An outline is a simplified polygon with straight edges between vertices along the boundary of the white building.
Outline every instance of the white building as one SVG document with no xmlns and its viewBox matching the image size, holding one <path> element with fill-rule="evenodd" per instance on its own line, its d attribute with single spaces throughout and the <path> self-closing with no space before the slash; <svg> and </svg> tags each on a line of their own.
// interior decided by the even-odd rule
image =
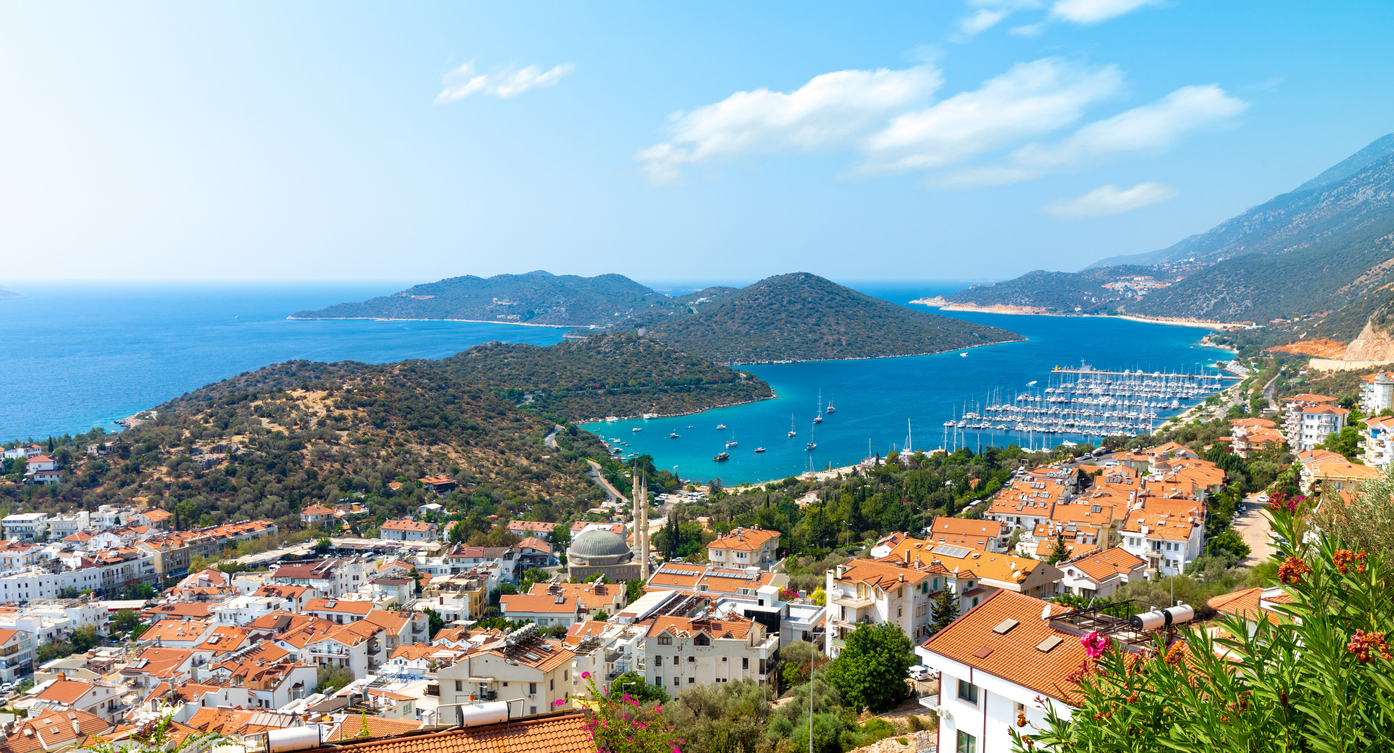
<svg viewBox="0 0 1394 753">
<path fill-rule="evenodd" d="M 72 513 L 53 516 L 47 522 L 50 539 L 57 541 L 79 532 L 88 530 L 91 526 L 91 515 L 84 510 Z"/>
<path fill-rule="evenodd" d="M 534 594 L 514 594 L 502 596 L 500 600 L 502 616 L 509 620 L 530 620 L 540 626 L 550 626 L 559 625 L 568 628 L 580 619 L 580 607 L 575 594 L 559 593 Z"/>
<path fill-rule="evenodd" d="M 1327 436 L 1343 428 L 1349 411 L 1336 405 L 1336 398 L 1312 393 L 1305 393 L 1281 399 L 1284 405 L 1284 434 L 1293 453 L 1310 450 L 1323 443 Z"/>
<path fill-rule="evenodd" d="M 418 542 L 423 541 L 436 541 L 438 537 L 438 525 L 422 521 L 400 520 L 391 520 L 384 523 L 380 528 L 380 538 L 387 540 Z"/>
<path fill-rule="evenodd" d="M 1368 466 L 1388 469 L 1394 461 L 1394 416 L 1381 416 L 1361 419 L 1365 434 L 1361 459 Z"/>
<path fill-rule="evenodd" d="M 1000 591 L 915 649 L 923 664 L 939 674 L 939 695 L 920 698 L 921 704 L 937 712 L 939 750 L 973 753 L 1013 750 L 1010 730 L 1030 734 L 1035 726 L 1044 726 L 1047 707 L 1068 718 L 1073 711 L 1061 690 L 1075 687 L 1068 677 L 1085 662 L 1086 655 L 1078 635 L 1060 629 L 1050 619 L 1042 619 L 1043 609 L 1057 614 L 1069 610 L 1065 607 L 1007 591 Z M 1018 717 L 1024 717 L 1027 726 L 1018 727 Z"/>
<path fill-rule="evenodd" d="M 749 679 L 764 684 L 779 646 L 779 635 L 767 634 L 762 623 L 736 617 L 723 619 L 665 616 L 657 618 L 649 629 L 644 645 L 645 663 L 644 673 L 648 684 L 664 687 L 671 697 L 703 685 Z"/>
<path fill-rule="evenodd" d="M 1375 416 L 1386 410 L 1394 410 L 1394 375 L 1389 372 L 1380 372 L 1362 376 L 1360 399 L 1359 405 L 1362 413 L 1367 416 Z"/>
<path fill-rule="evenodd" d="M 1062 591 L 1086 598 L 1106 598 L 1124 584 L 1136 580 L 1144 580 L 1147 567 L 1146 561 L 1119 546 L 1102 552 L 1097 552 L 1058 565 L 1064 574 L 1061 584 Z"/>
<path fill-rule="evenodd" d="M 1149 570 L 1168 577 L 1182 574 L 1187 566 L 1202 555 L 1204 540 L 1204 504 L 1196 500 L 1153 498 L 1145 498 L 1144 505 L 1130 511 L 1120 529 L 1121 547 L 1129 553 L 1145 560 Z"/>
<path fill-rule="evenodd" d="M 18 513 L 7 516 L 0 521 L 5 537 L 11 539 L 17 538 L 31 540 L 43 536 L 47 531 L 47 525 L 48 515 L 43 513 Z"/>
<path fill-rule="evenodd" d="M 738 568 L 756 567 L 766 571 L 772 568 L 778 561 L 778 548 L 780 533 L 776 530 L 764 530 L 757 528 L 737 528 L 708 544 L 708 560 L 714 565 Z"/>
<path fill-rule="evenodd" d="M 0 681 L 14 682 L 33 673 L 35 644 L 31 634 L 20 630 L 12 630 L 0 629 Z"/>
<path fill-rule="evenodd" d="M 451 705 L 482 701 L 509 701 L 510 709 L 519 708 L 525 716 L 573 708 L 570 698 L 573 688 L 572 669 L 576 654 L 564 647 L 560 641 L 538 638 L 532 625 L 482 646 L 450 666 L 437 670 L 441 710 L 437 723 L 454 724 L 460 720 L 458 708 L 444 708 Z"/>
</svg>

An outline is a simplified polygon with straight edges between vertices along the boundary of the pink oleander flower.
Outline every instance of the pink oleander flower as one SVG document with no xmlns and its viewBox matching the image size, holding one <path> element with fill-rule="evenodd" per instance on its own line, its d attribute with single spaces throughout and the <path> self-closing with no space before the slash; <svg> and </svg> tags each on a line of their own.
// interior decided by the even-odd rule
<svg viewBox="0 0 1394 753">
<path fill-rule="evenodd" d="M 555 707 L 561 706 L 565 703 L 565 699 L 561 698 L 555 699 L 552 705 Z"/>
<path fill-rule="evenodd" d="M 1087 656 L 1092 660 L 1096 660 L 1103 656 L 1110 644 L 1107 638 L 1098 632 L 1092 632 L 1081 638 L 1081 643 L 1085 650 Z"/>
<path fill-rule="evenodd" d="M 582 676 L 583 679 L 590 679 L 592 674 L 587 671 L 583 671 Z"/>
</svg>

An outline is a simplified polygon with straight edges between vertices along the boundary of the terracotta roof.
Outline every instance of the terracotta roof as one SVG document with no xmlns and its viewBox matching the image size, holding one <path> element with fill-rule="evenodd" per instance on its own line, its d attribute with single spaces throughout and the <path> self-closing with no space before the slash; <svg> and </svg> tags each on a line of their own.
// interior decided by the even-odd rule
<svg viewBox="0 0 1394 753">
<path fill-rule="evenodd" d="M 923 562 L 924 568 L 916 568 L 882 560 L 854 559 L 845 564 L 842 577 L 834 580 L 842 582 L 864 583 L 877 586 L 887 590 L 894 590 L 904 583 L 916 584 L 930 577 L 933 573 L 928 561 Z M 941 569 L 938 574 L 945 574 Z"/>
<path fill-rule="evenodd" d="M 18 722 L 13 731 L 0 746 L 0 750 L 9 753 L 30 753 L 67 747 L 80 743 L 89 736 L 105 733 L 113 729 L 112 724 L 91 713 L 80 710 L 53 711 L 44 709 L 29 719 Z"/>
<path fill-rule="evenodd" d="M 569 650 L 559 641 L 534 637 L 519 642 L 511 646 L 506 646 L 501 640 L 487 645 L 480 650 L 544 672 L 549 672 L 564 665 L 570 664 L 575 658 L 576 654 Z"/>
<path fill-rule="evenodd" d="M 500 600 L 503 614 L 534 613 L 569 614 L 577 611 L 576 597 L 565 594 L 544 594 L 539 595 L 527 594 L 514 594 L 502 596 Z"/>
<path fill-rule="evenodd" d="M 602 635 L 606 629 L 610 627 L 610 623 L 587 620 L 573 624 L 568 630 L 564 642 L 569 645 L 579 645 L 585 638 Z"/>
<path fill-rule="evenodd" d="M 759 549 L 771 540 L 777 540 L 780 536 L 779 531 L 758 529 L 736 528 L 723 537 L 711 542 L 706 546 L 710 549 L 727 549 L 749 551 L 754 551 Z"/>
<path fill-rule="evenodd" d="M 515 546 L 520 547 L 531 548 L 549 554 L 552 552 L 552 547 L 545 542 L 535 537 L 528 537 L 523 539 Z"/>
<path fill-rule="evenodd" d="M 575 710 L 535 716 L 499 724 L 465 728 L 401 738 L 390 738 L 338 745 L 333 751 L 360 753 L 597 753 L 597 747 L 585 727 L 586 715 Z"/>
<path fill-rule="evenodd" d="M 529 595 L 536 596 L 562 594 L 577 600 L 581 608 L 588 611 L 610 607 L 623 601 L 624 586 L 599 583 L 561 583 L 555 584 L 537 583 L 530 588 Z"/>
<path fill-rule="evenodd" d="M 1303 393 L 1293 396 L 1282 398 L 1282 402 L 1315 403 L 1323 403 L 1334 402 L 1336 398 L 1319 394 L 1309 393 Z"/>
<path fill-rule="evenodd" d="M 1002 553 L 994 553 L 959 549 L 961 556 L 945 551 L 945 546 L 915 539 L 905 539 L 883 560 L 900 559 L 910 565 L 914 565 L 918 557 L 922 567 L 931 567 L 936 560 L 946 573 L 958 571 L 958 577 L 963 578 L 969 571 L 977 577 L 1005 583 L 1020 583 L 1039 569 L 1051 567 L 1043 562 Z"/>
<path fill-rule="evenodd" d="M 70 680 L 60 676 L 41 693 L 36 696 L 40 699 L 69 705 L 75 702 L 83 695 L 95 687 L 88 683 Z"/>
<path fill-rule="evenodd" d="M 1268 419 L 1258 418 L 1245 418 L 1241 419 L 1235 419 L 1231 421 L 1231 426 L 1236 427 L 1276 428 L 1276 423 Z"/>
<path fill-rule="evenodd" d="M 524 531 L 536 533 L 546 533 L 550 534 L 558 524 L 554 523 L 539 521 L 534 521 L 512 520 L 507 525 L 507 530 L 516 532 L 519 531 Z"/>
<path fill-rule="evenodd" d="M 171 641 L 193 643 L 198 642 L 211 627 L 209 623 L 198 621 L 170 620 L 161 620 L 148 628 L 140 637 L 142 641 L 162 643 Z"/>
<path fill-rule="evenodd" d="M 1066 678 L 1078 670 L 1087 658 L 1078 636 L 1056 631 L 1040 615 L 1049 603 L 1009 591 L 999 590 L 922 644 L 924 649 L 1047 696 L 1070 703 L 1077 692 L 1077 685 Z M 1008 619 L 1018 623 L 1004 633 L 996 632 Z M 1059 614 L 1070 610 L 1062 605 L 1049 605 L 1052 614 Z M 1045 641 L 1052 638 L 1063 639 L 1052 646 Z"/>
<path fill-rule="evenodd" d="M 126 669 L 122 670 L 123 674 L 128 672 L 156 677 L 171 677 L 178 673 L 179 669 L 187 662 L 191 662 L 194 656 L 194 651 L 187 649 L 165 648 L 148 648 L 139 655 L 136 661 L 127 665 Z"/>
<path fill-rule="evenodd" d="M 392 520 L 384 523 L 379 530 L 398 530 L 402 531 L 427 532 L 437 530 L 437 525 L 422 521 L 400 520 Z"/>
<path fill-rule="evenodd" d="M 388 632 L 394 634 L 398 633 L 414 619 L 412 615 L 417 613 L 400 612 L 375 609 L 364 615 L 364 621 L 384 629 Z"/>
<path fill-rule="evenodd" d="M 373 602 L 338 599 L 321 599 L 309 599 L 303 608 L 304 612 L 330 612 L 356 615 L 360 617 L 365 616 L 375 608 Z"/>
<path fill-rule="evenodd" d="M 227 735 L 244 735 L 265 732 L 272 729 L 282 729 L 297 725 L 299 719 L 296 715 L 273 712 L 220 708 L 201 708 L 186 722 L 189 726 L 204 732 L 212 732 Z"/>
<path fill-rule="evenodd" d="M 394 649 L 389 658 L 404 658 L 408 660 L 415 660 L 428 657 L 440 649 L 440 647 L 427 644 L 403 644 Z"/>
<path fill-rule="evenodd" d="M 301 515 L 330 515 L 334 514 L 334 510 L 317 504 L 311 504 L 302 510 Z"/>
<path fill-rule="evenodd" d="M 144 610 L 142 614 L 146 616 L 176 617 L 185 618 L 206 619 L 211 616 L 211 606 L 205 602 L 197 603 L 178 603 L 164 604 Z"/>
<path fill-rule="evenodd" d="M 1270 589 L 1267 598 L 1264 594 L 1265 588 L 1256 587 L 1214 597 L 1207 601 L 1207 605 L 1219 612 L 1240 617 L 1251 622 L 1261 618 L 1276 624 L 1287 619 L 1286 616 L 1263 608 L 1262 604 L 1287 604 L 1292 602 L 1291 595 L 1280 589 Z"/>
<path fill-rule="evenodd" d="M 361 737 L 367 739 L 385 737 L 415 730 L 421 729 L 424 723 L 419 721 L 349 714 L 341 723 L 335 726 L 325 738 L 325 742 L 350 740 Z M 366 724 L 366 735 L 364 728 Z"/>
<path fill-rule="evenodd" d="M 1099 553 L 1068 562 L 1067 565 L 1078 570 L 1095 582 L 1099 582 L 1121 573 L 1130 573 L 1138 567 L 1146 565 L 1145 561 L 1128 552 L 1120 547 L 1115 547 Z"/>
<path fill-rule="evenodd" d="M 679 637 L 692 637 L 700 633 L 704 633 L 713 638 L 726 639 L 744 639 L 748 637 L 754 625 L 753 620 L 733 619 L 722 620 L 714 619 L 696 619 L 674 616 L 665 616 L 655 619 L 647 635 L 651 637 L 667 633 Z"/>
<path fill-rule="evenodd" d="M 993 537 L 1003 535 L 1006 524 L 998 521 L 966 519 L 940 516 L 934 518 L 931 524 L 931 530 L 936 542 L 940 534 L 964 536 Z"/>
</svg>

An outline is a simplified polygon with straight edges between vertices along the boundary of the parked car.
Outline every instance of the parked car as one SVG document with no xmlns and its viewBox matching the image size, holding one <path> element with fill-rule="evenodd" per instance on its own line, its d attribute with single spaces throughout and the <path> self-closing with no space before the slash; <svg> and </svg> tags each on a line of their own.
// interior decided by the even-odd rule
<svg viewBox="0 0 1394 753">
<path fill-rule="evenodd" d="M 0 684 L 0 693 L 7 694 L 13 691 L 14 687 L 14 683 L 8 682 Z"/>
<path fill-rule="evenodd" d="M 918 681 L 922 681 L 930 679 L 931 675 L 929 668 L 924 665 L 915 665 L 910 667 L 909 671 L 910 679 Z"/>
</svg>

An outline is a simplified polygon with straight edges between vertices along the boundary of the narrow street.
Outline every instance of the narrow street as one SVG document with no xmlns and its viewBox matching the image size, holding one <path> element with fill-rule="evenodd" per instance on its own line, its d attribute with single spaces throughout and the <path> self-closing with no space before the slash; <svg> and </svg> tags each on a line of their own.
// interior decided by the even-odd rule
<svg viewBox="0 0 1394 753">
<path fill-rule="evenodd" d="M 1244 566 L 1251 567 L 1270 558 L 1275 551 L 1270 535 L 1270 525 L 1262 513 L 1264 505 L 1257 500 L 1257 495 L 1250 495 L 1244 498 L 1241 514 L 1232 527 L 1242 538 L 1251 550 L 1250 556 L 1240 563 Z"/>
</svg>

